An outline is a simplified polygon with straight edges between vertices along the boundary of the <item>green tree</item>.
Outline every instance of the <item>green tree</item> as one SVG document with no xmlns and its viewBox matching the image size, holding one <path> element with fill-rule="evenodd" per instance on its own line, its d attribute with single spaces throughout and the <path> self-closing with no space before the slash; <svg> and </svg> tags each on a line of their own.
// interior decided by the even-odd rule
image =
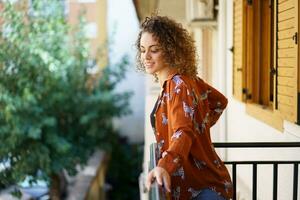
<svg viewBox="0 0 300 200">
<path fill-rule="evenodd" d="M 0 31 L 0 154 L 0 161 L 4 167 L 0 172 L 0 183 L 2 187 L 22 181 L 29 176 L 33 182 L 39 179 L 47 180 L 52 184 L 59 173 L 64 169 L 71 175 L 76 174 L 76 164 L 84 165 L 91 154 L 97 147 L 109 149 L 111 143 L 113 130 L 112 123 L 112 118 L 121 116 L 129 113 L 128 104 L 130 96 L 129 92 L 118 93 L 114 92 L 115 85 L 123 78 L 125 69 L 128 63 L 126 58 L 120 61 L 119 66 L 107 67 L 102 71 L 99 80 L 90 87 L 86 87 L 90 76 L 87 72 L 91 58 L 87 41 L 82 30 L 84 24 L 82 20 L 77 28 L 70 27 L 66 21 L 63 10 L 57 1 L 36 1 L 29 9 L 25 9 L 20 6 L 4 2 L 4 9 L 0 15 L 3 21 L 3 25 Z M 47 7 L 40 2 L 47 3 Z"/>
</svg>

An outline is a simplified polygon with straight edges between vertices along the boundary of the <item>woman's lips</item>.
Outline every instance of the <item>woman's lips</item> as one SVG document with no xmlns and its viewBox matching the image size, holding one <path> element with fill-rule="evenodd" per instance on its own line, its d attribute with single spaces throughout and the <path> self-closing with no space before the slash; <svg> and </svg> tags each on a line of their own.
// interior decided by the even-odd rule
<svg viewBox="0 0 300 200">
<path fill-rule="evenodd" d="M 145 63 L 145 66 L 148 68 L 152 67 L 154 64 L 155 63 Z"/>
</svg>

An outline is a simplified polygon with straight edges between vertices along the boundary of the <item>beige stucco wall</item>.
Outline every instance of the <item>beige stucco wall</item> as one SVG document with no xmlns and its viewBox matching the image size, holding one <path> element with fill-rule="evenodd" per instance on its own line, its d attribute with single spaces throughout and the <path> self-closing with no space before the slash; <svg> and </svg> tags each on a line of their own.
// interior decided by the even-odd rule
<svg viewBox="0 0 300 200">
<path fill-rule="evenodd" d="M 81 0 L 69 0 L 68 15 L 68 19 L 70 24 L 74 25 L 78 23 L 78 17 L 84 10 L 84 15 L 88 26 L 95 28 L 91 32 L 86 34 L 89 35 L 91 52 L 92 56 L 97 56 L 100 62 L 98 63 L 99 67 L 105 67 L 108 61 L 107 58 L 107 48 L 103 45 L 106 45 L 107 37 L 107 23 L 106 25 L 107 19 L 107 0 L 85 0 L 87 1 Z M 102 50 L 100 56 L 98 51 L 99 47 Z"/>
</svg>

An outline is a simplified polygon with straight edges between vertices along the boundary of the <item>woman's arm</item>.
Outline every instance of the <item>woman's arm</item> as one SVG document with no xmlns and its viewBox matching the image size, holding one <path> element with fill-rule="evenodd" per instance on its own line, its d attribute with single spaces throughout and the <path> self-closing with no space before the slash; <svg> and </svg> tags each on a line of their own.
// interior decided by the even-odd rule
<svg viewBox="0 0 300 200">
<path fill-rule="evenodd" d="M 217 121 L 221 115 L 223 111 L 226 107 L 228 103 L 228 101 L 226 97 L 221 93 L 217 90 L 211 86 L 205 83 L 206 84 L 207 92 L 208 103 L 209 107 L 209 111 L 210 127 L 212 127 Z"/>
<path fill-rule="evenodd" d="M 168 126 L 170 126 L 172 130 L 172 133 L 169 133 L 169 147 L 166 151 L 162 153 L 162 157 L 159 161 L 157 167 L 150 171 L 147 177 L 146 184 L 149 191 L 150 186 L 154 179 L 156 179 L 158 184 L 164 186 L 169 193 L 171 190 L 171 180 L 170 176 L 182 165 L 182 160 L 187 159 L 192 144 L 193 138 L 193 129 L 194 109 L 192 108 L 193 102 L 192 97 L 188 93 L 186 86 L 182 83 L 179 87 L 173 83 L 171 86 L 171 90 L 176 91 L 169 100 L 167 104 L 168 114 Z"/>
<path fill-rule="evenodd" d="M 173 91 L 177 90 L 171 96 L 171 98 L 167 104 L 169 129 L 170 131 L 170 126 L 172 131 L 169 135 L 169 147 L 166 151 L 162 153 L 162 158 L 158 161 L 158 166 L 163 168 L 171 175 L 180 167 L 183 160 L 188 159 L 188 157 L 194 136 L 194 124 L 193 126 L 194 115 L 193 100 L 191 95 L 187 88 L 183 82 L 179 85 L 171 81 L 170 86 L 171 90 Z"/>
</svg>

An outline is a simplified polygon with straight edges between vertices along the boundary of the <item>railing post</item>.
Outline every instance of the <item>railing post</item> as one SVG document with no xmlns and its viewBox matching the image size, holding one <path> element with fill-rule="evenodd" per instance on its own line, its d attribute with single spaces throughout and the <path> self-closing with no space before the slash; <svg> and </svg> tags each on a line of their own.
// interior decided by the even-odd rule
<svg viewBox="0 0 300 200">
<path fill-rule="evenodd" d="M 278 192 L 277 193 L 278 189 L 277 191 L 278 187 L 278 164 L 276 163 L 274 164 L 273 165 L 273 200 L 277 200 L 277 196 Z"/>
<path fill-rule="evenodd" d="M 253 186 L 252 198 L 253 200 L 257 200 L 257 165 L 255 162 L 253 165 L 253 184 L 252 188 Z"/>
<path fill-rule="evenodd" d="M 294 163 L 294 176 L 293 191 L 293 200 L 297 200 L 298 183 L 298 163 Z"/>
<path fill-rule="evenodd" d="M 236 200 L 236 164 L 232 164 L 232 174 L 233 188 L 233 200 Z"/>
<path fill-rule="evenodd" d="M 150 160 L 149 171 L 156 167 L 156 160 L 157 162 L 156 153 L 157 145 L 158 144 L 154 143 L 152 145 L 151 143 L 150 150 Z M 157 183 L 155 183 L 151 185 L 151 188 L 149 192 L 149 199 L 152 200 L 157 200 L 161 199 L 159 197 L 159 193 Z"/>
<path fill-rule="evenodd" d="M 165 190 L 160 186 L 159 186 L 157 182 L 155 181 L 156 182 L 152 183 L 149 193 L 149 199 L 152 200 L 165 200 L 167 199 Z M 157 166 L 157 162 L 159 157 L 159 153 L 157 143 L 152 143 L 150 146 L 150 158 L 149 171 L 156 167 Z"/>
</svg>

